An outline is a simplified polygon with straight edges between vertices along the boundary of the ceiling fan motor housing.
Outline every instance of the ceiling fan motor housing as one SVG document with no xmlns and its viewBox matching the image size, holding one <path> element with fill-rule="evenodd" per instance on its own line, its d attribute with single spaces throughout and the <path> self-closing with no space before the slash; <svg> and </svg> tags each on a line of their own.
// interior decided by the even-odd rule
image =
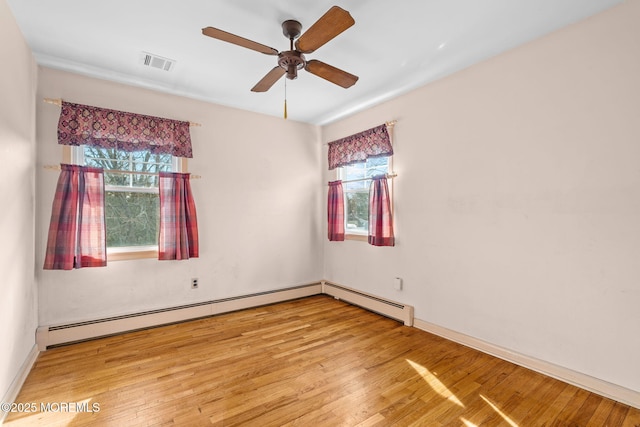
<svg viewBox="0 0 640 427">
<path fill-rule="evenodd" d="M 303 68 L 306 64 L 306 60 L 303 54 L 295 50 L 288 51 L 283 51 L 278 54 L 278 65 L 287 71 L 287 78 L 292 80 L 297 78 L 297 71 Z"/>
<path fill-rule="evenodd" d="M 283 34 L 290 40 L 291 47 L 289 51 L 283 51 L 278 54 L 278 62 L 279 66 L 286 70 L 287 74 L 286 73 L 287 78 L 292 80 L 297 78 L 297 70 L 301 69 L 305 66 L 306 62 L 304 55 L 293 48 L 293 40 L 297 39 L 300 35 L 302 30 L 302 26 L 300 22 L 295 20 L 287 20 L 282 23 Z"/>
</svg>

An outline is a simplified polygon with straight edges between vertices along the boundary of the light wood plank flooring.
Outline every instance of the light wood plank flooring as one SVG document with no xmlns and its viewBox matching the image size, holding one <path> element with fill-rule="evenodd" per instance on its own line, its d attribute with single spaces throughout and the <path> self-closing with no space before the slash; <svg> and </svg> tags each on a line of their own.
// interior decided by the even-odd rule
<svg viewBox="0 0 640 427">
<path fill-rule="evenodd" d="M 16 402 L 38 406 L 34 413 L 10 413 L 5 423 L 9 427 L 30 425 L 67 426 L 320 426 L 640 426 L 640 411 L 430 334 L 325 296 L 319 296 L 52 349 L 40 355 Z M 51 412 L 42 412 L 41 404 L 49 404 Z M 83 408 L 100 411 L 82 412 Z"/>
</svg>

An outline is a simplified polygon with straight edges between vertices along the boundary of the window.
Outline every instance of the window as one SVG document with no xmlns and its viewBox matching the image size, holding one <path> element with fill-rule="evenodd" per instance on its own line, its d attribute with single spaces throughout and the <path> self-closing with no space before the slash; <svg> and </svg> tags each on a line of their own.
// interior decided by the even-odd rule
<svg viewBox="0 0 640 427">
<path fill-rule="evenodd" d="M 330 241 L 339 241 L 347 239 L 364 240 L 375 246 L 394 246 L 395 242 L 393 230 L 392 200 L 386 175 L 396 176 L 388 173 L 392 170 L 392 157 L 394 152 L 389 131 L 396 122 L 388 122 L 373 128 L 328 143 L 327 157 L 329 170 L 338 169 L 337 180 L 329 183 L 327 211 L 328 225 L 328 237 Z M 344 202 L 339 198 L 342 191 Z M 370 216 L 375 223 L 369 223 Z M 371 200 L 368 199 L 371 188 Z M 342 222 L 344 216 L 344 228 Z"/>
<path fill-rule="evenodd" d="M 121 150 L 87 146 L 73 147 L 74 164 L 104 168 L 105 190 L 105 214 L 107 249 L 109 260 L 149 257 L 157 257 L 159 221 L 159 204 L 158 171 L 181 172 L 182 166 L 180 159 L 169 154 L 154 154 L 147 150 L 128 152 Z"/>
<path fill-rule="evenodd" d="M 390 157 L 386 156 L 382 157 L 369 158 L 364 162 L 345 166 L 338 168 L 338 179 L 343 180 L 343 185 L 345 213 L 345 235 L 365 236 L 368 234 L 369 200 L 369 189 L 371 181 L 367 178 L 377 175 L 390 173 Z"/>
</svg>

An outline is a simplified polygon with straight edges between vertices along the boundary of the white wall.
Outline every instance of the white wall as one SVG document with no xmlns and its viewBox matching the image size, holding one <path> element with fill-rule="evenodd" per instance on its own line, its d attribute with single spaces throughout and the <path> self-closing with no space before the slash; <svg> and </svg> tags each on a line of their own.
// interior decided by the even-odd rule
<svg viewBox="0 0 640 427">
<path fill-rule="evenodd" d="M 325 279 L 414 305 L 416 318 L 640 392 L 640 146 L 640 26 L 640 1 L 633 1 L 374 108 L 323 128 L 324 143 L 397 118 L 395 133 L 395 198 L 397 237 L 396 248 L 376 248 L 361 242 L 328 242 L 325 237 Z M 394 291 L 392 277 L 404 277 L 404 291 Z M 325 172 L 325 182 L 335 175 Z"/>
<path fill-rule="evenodd" d="M 29 49 L 21 34 L 5 0 L 0 0 L 0 56 L 5 64 L 0 69 L 0 154 L 2 161 L 0 172 L 0 197 L 2 201 L 0 212 L 0 234 L 2 238 L 0 248 L 0 340 L 2 347 L 0 354 L 0 398 L 6 395 L 18 372 L 35 344 L 35 329 L 37 325 L 37 296 L 33 268 L 34 254 L 35 140 L 35 94 L 37 69 Z"/>
<path fill-rule="evenodd" d="M 314 126 L 261 115 L 45 68 L 39 70 L 38 98 L 60 98 L 73 102 L 200 123 L 201 127 L 191 127 L 194 157 L 189 163 L 189 171 L 203 178 L 192 182 L 199 223 L 200 258 L 181 261 L 144 260 L 111 262 L 106 268 L 90 268 L 71 271 L 42 271 L 51 205 L 58 175 L 56 171 L 44 170 L 41 166 L 60 163 L 62 154 L 56 135 L 59 107 L 39 102 L 37 110 L 38 154 L 37 186 L 36 265 L 40 296 L 40 325 L 49 325 L 178 305 L 283 288 L 316 281 L 322 277 L 321 211 L 321 170 L 319 129 Z M 190 278 L 199 278 L 199 290 L 190 289 Z"/>
</svg>

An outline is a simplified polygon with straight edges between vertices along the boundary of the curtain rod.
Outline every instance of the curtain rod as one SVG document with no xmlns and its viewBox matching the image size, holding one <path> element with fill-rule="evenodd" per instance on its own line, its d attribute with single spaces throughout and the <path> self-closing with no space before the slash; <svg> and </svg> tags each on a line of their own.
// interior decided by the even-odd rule
<svg viewBox="0 0 640 427">
<path fill-rule="evenodd" d="M 348 183 L 358 182 L 372 180 L 372 179 L 370 176 L 369 178 L 365 178 L 350 180 L 341 181 L 343 184 Z M 397 177 L 397 173 L 393 173 L 384 174 L 385 178 L 390 179 Z"/>
<path fill-rule="evenodd" d="M 45 98 L 42 100 L 46 103 L 59 106 L 60 108 L 62 105 L 62 99 Z M 192 127 L 198 127 L 203 126 L 199 123 L 189 121 L 189 125 Z"/>
<path fill-rule="evenodd" d="M 136 171 L 117 170 L 113 169 L 114 170 L 108 170 L 104 172 L 107 173 L 128 174 L 139 175 L 148 175 L 157 176 L 160 174 L 152 172 Z M 49 170 L 61 170 L 61 167 L 58 165 L 44 165 L 42 169 Z M 203 178 L 199 175 L 190 174 L 192 179 L 198 179 Z"/>
</svg>

